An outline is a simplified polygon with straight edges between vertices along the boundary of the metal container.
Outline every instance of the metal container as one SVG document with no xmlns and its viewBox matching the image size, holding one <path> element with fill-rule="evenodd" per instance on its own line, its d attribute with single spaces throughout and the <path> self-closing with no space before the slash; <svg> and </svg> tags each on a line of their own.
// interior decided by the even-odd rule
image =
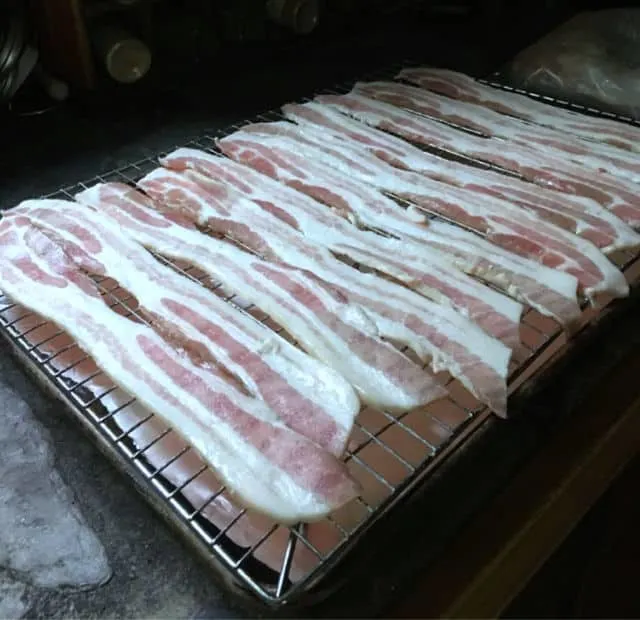
<svg viewBox="0 0 640 620">
<path fill-rule="evenodd" d="M 107 72 L 115 81 L 128 84 L 136 82 L 143 78 L 150 69 L 152 58 L 149 48 L 140 40 L 123 29 L 105 25 L 94 33 L 94 43 L 98 54 Z"/>
<path fill-rule="evenodd" d="M 276 23 L 290 29 L 297 34 L 303 35 L 308 34 L 316 28 L 319 22 L 320 16 L 320 6 L 318 0 L 268 0 L 266 6 L 269 17 Z"/>
</svg>

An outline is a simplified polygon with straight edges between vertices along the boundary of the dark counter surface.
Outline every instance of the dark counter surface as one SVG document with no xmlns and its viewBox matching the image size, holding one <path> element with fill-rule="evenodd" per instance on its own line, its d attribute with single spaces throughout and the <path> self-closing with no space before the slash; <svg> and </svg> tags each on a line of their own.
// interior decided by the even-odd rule
<svg viewBox="0 0 640 620">
<path fill-rule="evenodd" d="M 488 73 L 511 54 L 492 32 L 451 22 L 437 23 L 425 13 L 419 19 L 393 20 L 361 37 L 356 50 L 354 40 L 313 45 L 303 50 L 273 51 L 259 63 L 228 64 L 226 68 L 200 68 L 153 78 L 151 86 L 112 96 L 82 96 L 46 114 L 32 118 L 0 117 L 4 146 L 0 155 L 0 208 L 9 208 L 22 199 L 45 194 L 179 145 L 196 136 L 340 82 L 406 59 L 453 67 L 476 74 Z M 29 576 L 6 570 L 0 547 L 0 598 L 14 605 L 14 610 L 35 617 L 232 617 L 271 614 L 245 605 L 238 597 L 227 593 L 193 555 L 98 452 L 59 405 L 48 400 L 18 366 L 2 341 L 0 345 L 0 383 L 11 388 L 12 399 L 0 403 L 0 409 L 17 406 L 15 398 L 24 400 L 51 440 L 55 468 L 91 531 L 103 546 L 113 576 L 106 584 L 84 591 L 31 585 Z M 360 563 L 345 568 L 352 580 L 347 592 L 340 593 L 305 613 L 320 616 L 368 616 L 380 614 L 422 565 L 432 560 L 453 533 L 496 492 L 552 429 L 554 419 L 575 410 L 584 381 L 595 381 L 606 369 L 606 363 L 640 341 L 640 329 L 633 318 L 639 308 L 637 300 L 620 305 L 620 316 L 603 328 L 601 338 L 577 356 L 580 369 L 555 378 L 528 406 L 528 415 L 518 415 L 508 423 L 490 424 L 482 438 L 433 481 L 426 496 L 414 502 L 402 523 L 391 523 L 383 538 L 393 543 L 387 548 L 374 538 L 370 544 L 383 554 L 364 571 Z M 513 40 L 513 50 L 530 42 Z"/>
</svg>

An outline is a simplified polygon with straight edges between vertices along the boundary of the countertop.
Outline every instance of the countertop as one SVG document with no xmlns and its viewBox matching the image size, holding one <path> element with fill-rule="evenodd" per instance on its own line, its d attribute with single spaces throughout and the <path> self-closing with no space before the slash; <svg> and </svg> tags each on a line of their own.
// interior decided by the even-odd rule
<svg viewBox="0 0 640 620">
<path fill-rule="evenodd" d="M 154 87 L 116 94 L 110 99 L 86 95 L 37 118 L 0 117 L 5 146 L 0 154 L 0 208 L 9 208 L 21 199 L 45 194 L 186 142 L 196 136 L 381 67 L 405 59 L 453 67 L 473 73 L 489 73 L 511 53 L 496 42 L 492 32 L 450 22 L 436 23 L 426 14 L 420 20 L 393 20 L 357 39 L 361 46 L 354 48 L 354 40 L 312 45 L 302 53 L 290 48 L 257 62 L 220 69 L 196 67 L 174 87 L 176 78 L 155 78 Z M 192 618 L 273 615 L 228 594 L 86 438 L 59 405 L 46 398 L 11 357 L 4 343 L 0 343 L 0 411 L 19 413 L 33 425 L 33 434 L 50 446 L 50 455 L 42 457 L 43 474 L 47 477 L 48 490 L 76 516 L 73 526 L 87 544 L 81 549 L 87 567 L 108 579 L 105 584 L 90 588 L 48 587 L 10 562 L 0 540 L 0 615 L 39 617 L 161 617 Z M 624 349 L 638 344 L 640 331 L 632 319 L 638 308 L 637 300 L 621 306 L 621 317 L 607 328 L 625 331 L 626 338 L 601 336 L 600 348 L 578 355 L 581 372 L 571 372 L 540 388 L 539 398 L 551 399 L 557 411 L 551 411 L 532 396 L 528 406 L 538 416 L 517 415 L 511 422 L 487 428 L 485 444 L 469 448 L 463 458 L 433 481 L 427 495 L 414 501 L 398 539 L 391 537 L 400 524 L 390 524 L 389 539 L 397 542 L 390 548 L 380 545 L 381 558 L 369 568 L 349 567 L 353 580 L 348 590 L 305 612 L 317 616 L 368 616 L 381 614 L 427 561 L 433 559 L 448 539 L 509 477 L 552 429 L 554 417 L 573 410 L 585 383 L 604 371 L 602 351 L 612 360 Z M 514 50 L 530 41 L 510 41 Z M 487 450 L 487 440 L 501 449 Z M 393 576 L 386 568 L 393 562 Z"/>
</svg>

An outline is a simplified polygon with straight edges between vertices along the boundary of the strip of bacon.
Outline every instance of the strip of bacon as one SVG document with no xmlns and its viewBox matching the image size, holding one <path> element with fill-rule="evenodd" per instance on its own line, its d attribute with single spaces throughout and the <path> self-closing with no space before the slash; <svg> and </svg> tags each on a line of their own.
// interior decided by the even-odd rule
<svg viewBox="0 0 640 620">
<path fill-rule="evenodd" d="M 390 132 L 417 143 L 476 160 L 487 162 L 516 173 L 539 185 L 566 193 L 590 198 L 611 211 L 634 228 L 640 227 L 640 194 L 629 190 L 628 185 L 604 173 L 595 175 L 552 155 L 540 153 L 522 145 L 516 145 L 498 138 L 486 138 L 475 136 L 435 121 L 378 101 L 357 95 L 326 95 L 320 96 L 315 99 L 370 125 Z"/>
<path fill-rule="evenodd" d="M 241 130 L 220 141 L 220 146 L 227 154 L 270 171 L 277 167 L 277 175 L 325 202 L 343 209 L 350 209 L 359 220 L 395 234 L 429 241 L 430 233 L 425 229 L 426 216 L 418 217 L 410 210 L 404 210 L 378 192 L 375 188 L 384 189 L 413 203 L 484 233 L 493 242 L 524 257 L 531 257 L 550 267 L 565 271 L 578 279 L 586 295 L 593 300 L 603 292 L 622 297 L 628 294 L 628 285 L 622 273 L 594 246 L 507 203 L 485 199 L 474 194 L 415 174 L 396 170 L 372 156 L 361 155 L 345 146 L 318 146 L 308 141 L 297 143 L 286 137 L 252 133 L 248 130 Z"/>
<path fill-rule="evenodd" d="M 481 105 L 496 112 L 529 121 L 541 126 L 553 128 L 587 141 L 605 143 L 629 151 L 640 152 L 640 128 L 601 117 L 595 117 L 555 107 L 532 98 L 483 84 L 464 74 L 444 69 L 426 67 L 405 69 L 398 74 L 397 78 L 456 99 Z"/>
<path fill-rule="evenodd" d="M 509 141 L 531 147 L 546 154 L 552 153 L 556 157 L 567 159 L 596 172 L 606 172 L 612 176 L 628 180 L 630 192 L 640 180 L 640 162 L 635 154 L 625 152 L 605 144 L 589 143 L 549 128 L 532 125 L 525 121 L 506 116 L 474 104 L 450 99 L 444 96 L 415 87 L 396 82 L 357 83 L 352 92 L 378 100 L 489 136 L 503 138 Z"/>
<path fill-rule="evenodd" d="M 82 205 L 60 200 L 24 201 L 20 207 L 9 212 L 10 217 L 23 216 L 62 246 L 76 264 L 85 271 L 110 277 L 135 295 L 151 326 L 206 363 L 212 362 L 241 380 L 244 388 L 267 403 L 289 427 L 338 456 L 343 453 L 359 408 L 359 400 L 350 385 L 337 373 L 299 350 L 254 319 L 231 306 L 205 288 L 159 263 L 143 248 L 122 234 L 113 221 Z"/>
<path fill-rule="evenodd" d="M 309 271 L 341 292 L 351 303 L 359 304 L 375 323 L 378 330 L 384 337 L 412 348 L 424 362 L 430 361 L 434 371 L 447 370 L 481 401 L 486 403 L 500 415 L 506 415 L 506 381 L 510 351 L 505 345 L 490 337 L 471 322 L 451 310 L 432 302 L 405 288 L 370 274 L 361 273 L 334 258 L 326 249 L 312 243 L 281 220 L 264 210 L 228 184 L 192 173 L 191 178 L 185 174 L 158 168 L 139 181 L 138 186 L 162 207 L 185 213 L 196 223 L 227 235 L 268 257 Z"/>
<path fill-rule="evenodd" d="M 428 270 L 419 269 L 419 279 L 413 280 L 409 275 L 412 266 L 401 267 L 395 257 L 387 260 L 383 271 L 400 278 L 428 297 L 440 303 L 446 303 L 470 318 L 491 335 L 499 339 L 512 348 L 517 348 L 519 341 L 519 320 L 522 310 L 521 305 L 471 279 L 434 252 L 428 253 L 428 248 L 420 248 L 428 266 Z M 331 177 L 331 170 L 327 170 L 330 177 L 320 184 L 304 182 L 305 173 L 298 173 L 288 169 L 288 164 L 275 158 L 272 153 L 256 152 L 252 143 L 232 143 L 233 137 L 220 141 L 220 146 L 231 158 L 250 164 L 255 168 L 332 207 L 343 216 L 352 219 L 356 214 L 350 204 L 351 198 L 338 183 L 338 176 Z M 373 259 L 370 252 L 363 252 L 368 265 Z M 424 217 L 416 212 L 415 216 L 418 221 L 423 221 Z M 386 198 L 382 194 L 378 194 L 380 202 Z"/>
<path fill-rule="evenodd" d="M 431 376 L 389 344 L 380 339 L 374 324 L 359 306 L 348 303 L 344 297 L 310 273 L 266 262 L 235 247 L 200 233 L 185 220 L 155 210 L 152 201 L 125 184 L 99 184 L 80 193 L 76 198 L 116 220 L 124 231 L 138 242 L 166 257 L 189 261 L 279 322 L 307 351 L 339 372 L 357 389 L 366 402 L 378 407 L 397 410 L 408 410 L 445 396 L 446 392 Z"/>
<path fill-rule="evenodd" d="M 354 498 L 358 492 L 343 463 L 310 441 L 287 428 L 263 402 L 247 396 L 209 370 L 201 369 L 169 345 L 148 326 L 128 320 L 107 307 L 92 281 L 78 270 L 59 247 L 31 225 L 20 226 L 16 218 L 9 218 L 0 223 L 0 287 L 15 301 L 50 320 L 66 331 L 106 374 L 168 424 L 196 449 L 243 504 L 285 523 L 319 519 Z"/>
<path fill-rule="evenodd" d="M 313 127 L 368 151 L 380 159 L 400 169 L 411 170 L 450 184 L 471 189 L 479 193 L 505 199 L 569 231 L 590 241 L 607 253 L 640 246 L 640 235 L 618 217 L 590 199 L 556 192 L 510 176 L 444 159 L 427 152 L 400 138 L 378 130 L 341 114 L 330 107 L 314 102 L 302 104 L 289 104 L 283 107 L 283 113 L 289 119 L 305 127 Z"/>
</svg>

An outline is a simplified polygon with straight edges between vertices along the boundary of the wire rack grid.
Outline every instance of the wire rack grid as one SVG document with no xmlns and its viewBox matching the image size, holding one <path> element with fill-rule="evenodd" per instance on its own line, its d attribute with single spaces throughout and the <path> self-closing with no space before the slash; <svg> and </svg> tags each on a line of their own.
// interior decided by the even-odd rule
<svg viewBox="0 0 640 620">
<path fill-rule="evenodd" d="M 449 396 L 443 401 L 400 415 L 368 408 L 360 412 L 344 461 L 363 488 L 362 495 L 349 506 L 319 523 L 284 527 L 240 508 L 195 452 L 156 416 L 141 408 L 135 400 L 110 381 L 62 330 L 0 296 L 0 330 L 36 378 L 65 404 L 118 467 L 126 472 L 146 498 L 183 534 L 228 583 L 273 606 L 294 602 L 313 592 L 355 545 L 362 543 L 372 526 L 402 503 L 429 475 L 491 418 L 491 412 L 472 397 L 459 383 L 443 373 L 438 377 L 448 386 Z M 526 355 L 512 363 L 509 387 L 510 395 L 564 351 L 568 338 L 555 322 L 528 308 L 523 317 L 521 332 Z M 208 288 L 285 337 L 292 338 L 269 317 L 193 267 L 156 256 L 161 261 Z M 132 184 L 158 165 L 156 158 L 148 158 L 54 193 L 54 197 L 72 199 L 77 192 L 99 182 L 115 181 Z M 117 312 L 136 321 L 145 321 L 134 297 L 109 278 L 95 279 L 107 303 Z M 216 153 L 215 140 L 246 124 L 242 123 L 219 132 L 212 132 L 188 143 L 192 147 Z M 639 257 L 622 253 L 615 261 L 635 280 Z M 409 62 L 368 76 L 369 80 L 390 76 Z M 582 329 L 590 324 L 599 312 L 589 308 L 583 313 Z M 281 119 L 279 112 L 268 112 L 250 120 L 261 121 Z M 347 92 L 351 83 L 324 92 Z"/>
</svg>

